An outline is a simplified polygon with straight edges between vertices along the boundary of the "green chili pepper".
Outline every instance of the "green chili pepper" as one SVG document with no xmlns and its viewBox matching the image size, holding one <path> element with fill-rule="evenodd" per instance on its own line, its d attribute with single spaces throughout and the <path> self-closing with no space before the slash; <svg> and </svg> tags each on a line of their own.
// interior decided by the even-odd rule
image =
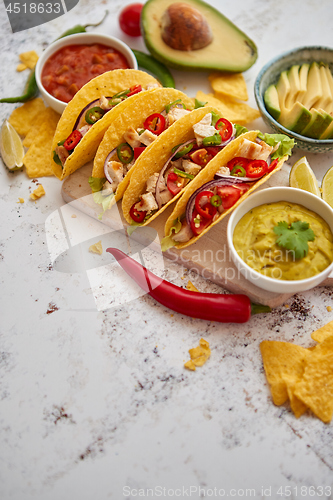
<svg viewBox="0 0 333 500">
<path fill-rule="evenodd" d="M 168 104 L 165 108 L 166 113 L 168 114 L 173 106 L 179 103 L 181 103 L 184 109 L 186 109 L 186 106 L 182 103 L 181 99 L 178 99 Z"/>
<path fill-rule="evenodd" d="M 117 154 L 119 159 L 123 164 L 127 164 L 131 162 L 133 160 L 134 156 L 134 152 L 132 148 L 127 142 L 120 144 L 117 148 Z"/>
<path fill-rule="evenodd" d="M 129 92 L 130 94 L 130 89 L 126 89 L 126 90 L 121 91 L 114 95 L 113 95 L 111 99 L 116 99 L 126 97 Z"/>
<path fill-rule="evenodd" d="M 193 143 L 191 143 L 186 146 L 185 146 L 179 151 L 175 154 L 174 158 L 180 158 L 184 156 L 191 151 L 193 147 Z M 172 151 L 173 153 L 179 148 L 180 144 L 172 148 Z"/>
<path fill-rule="evenodd" d="M 185 178 L 191 179 L 191 181 L 194 177 L 194 175 L 190 174 L 178 169 L 175 166 L 174 170 L 174 174 L 175 173 L 179 176 Z"/>
<path fill-rule="evenodd" d="M 213 195 L 210 200 L 211 205 L 215 206 L 213 207 L 218 207 L 222 204 L 222 200 L 220 196 L 218 195 Z"/>
<path fill-rule="evenodd" d="M 215 125 L 220 118 L 221 118 L 219 114 L 218 114 L 213 111 L 210 113 L 212 114 L 212 118 L 211 125 L 215 127 Z"/>
<path fill-rule="evenodd" d="M 241 177 L 245 177 L 246 175 L 246 170 L 242 167 L 238 165 L 234 166 L 230 173 L 231 176 Z"/>
<path fill-rule="evenodd" d="M 55 163 L 63 168 L 63 166 L 61 162 L 59 157 L 55 151 L 53 151 L 53 160 Z"/>
<path fill-rule="evenodd" d="M 163 64 L 151 56 L 137 50 L 132 49 L 132 53 L 133 52 L 138 62 L 138 66 L 143 68 L 147 70 L 157 77 L 157 78 L 161 83 L 164 87 L 168 87 L 175 88 L 175 82 L 173 77 L 168 68 Z"/>
<path fill-rule="evenodd" d="M 99 106 L 95 106 L 87 110 L 87 111 L 85 114 L 85 119 L 88 124 L 92 125 L 102 118 L 105 113 L 105 111 L 101 108 Z"/>
<path fill-rule="evenodd" d="M 61 36 L 57 38 L 57 40 L 70 35 L 80 33 L 86 32 L 86 28 L 89 27 L 96 27 L 103 23 L 109 12 L 106 9 L 104 16 L 101 21 L 95 24 L 77 25 L 64 32 Z"/>
<path fill-rule="evenodd" d="M 222 140 L 221 135 L 218 133 L 213 136 L 203 138 L 203 145 L 206 146 L 216 146 L 220 144 L 221 144 Z"/>
</svg>

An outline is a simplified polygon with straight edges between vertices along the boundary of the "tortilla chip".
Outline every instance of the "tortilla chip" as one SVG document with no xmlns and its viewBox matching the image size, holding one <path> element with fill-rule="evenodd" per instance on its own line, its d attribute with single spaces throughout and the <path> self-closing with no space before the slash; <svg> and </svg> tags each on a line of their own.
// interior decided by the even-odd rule
<svg viewBox="0 0 333 500">
<path fill-rule="evenodd" d="M 27 69 L 27 66 L 25 64 L 21 63 L 17 65 L 16 70 L 16 71 L 21 72 Z"/>
<path fill-rule="evenodd" d="M 189 281 L 186 287 L 189 290 L 195 292 L 199 292 L 199 291 L 191 281 Z"/>
<path fill-rule="evenodd" d="M 27 67 L 31 69 L 34 69 L 39 57 L 37 53 L 34 51 L 29 51 L 19 54 L 19 58 L 23 64 Z"/>
<path fill-rule="evenodd" d="M 227 96 L 241 100 L 246 101 L 248 100 L 248 95 L 246 83 L 242 73 L 234 73 L 216 72 L 209 75 L 209 80 L 213 89 L 215 93 L 227 95 Z"/>
<path fill-rule="evenodd" d="M 226 97 L 226 96 L 219 98 L 210 93 L 206 94 L 201 91 L 197 91 L 196 98 L 201 101 L 207 102 L 207 105 L 215 107 L 223 116 L 232 122 L 237 124 L 244 125 L 260 117 L 260 114 L 258 110 L 252 108 L 245 103 L 239 102 Z"/>
<path fill-rule="evenodd" d="M 52 125 L 53 133 L 54 134 L 58 122 L 60 118 L 60 114 L 59 114 L 51 108 L 47 106 L 47 108 L 36 116 L 35 115 L 35 120 L 23 141 L 23 145 L 28 148 L 31 146 L 36 138 L 43 123 L 48 122 Z"/>
<path fill-rule="evenodd" d="M 191 370 L 191 371 L 195 371 L 196 369 L 195 365 L 192 360 L 188 360 L 190 361 L 187 361 L 184 365 L 185 368 Z"/>
<path fill-rule="evenodd" d="M 36 200 L 40 198 L 46 194 L 43 186 L 41 185 L 40 185 L 30 194 L 30 198 L 33 200 Z"/>
<path fill-rule="evenodd" d="M 211 351 L 209 347 L 209 343 L 205 339 L 201 338 L 199 342 L 199 346 L 195 347 L 196 348 L 189 349 L 189 352 L 191 359 L 184 364 L 184 367 L 195 372 L 196 366 L 202 366 L 207 361 L 211 354 Z"/>
<path fill-rule="evenodd" d="M 288 392 L 292 394 L 295 385 L 301 380 L 304 370 L 304 364 L 306 359 L 311 355 L 308 350 L 300 346 L 286 342 L 270 341 L 263 341 L 260 345 L 260 349 L 267 380 L 270 386 L 273 401 L 277 406 L 281 405 L 287 401 L 289 397 Z M 295 409 L 296 407 L 296 401 L 293 401 Z"/>
<path fill-rule="evenodd" d="M 28 133 L 30 129 L 33 125 L 35 121 L 36 116 L 43 112 L 46 108 L 41 98 L 37 98 L 27 102 L 13 111 L 8 120 L 15 129 L 21 136 L 25 137 Z"/>
<path fill-rule="evenodd" d="M 94 253 L 101 255 L 103 254 L 103 250 L 101 240 L 100 241 L 94 244 L 89 247 L 89 252 Z"/>
<path fill-rule="evenodd" d="M 30 177 L 53 176 L 53 171 L 51 163 L 51 149 L 52 141 L 55 129 L 55 124 L 51 121 L 44 122 L 40 127 L 37 135 L 34 141 L 23 158 L 23 162 L 26 168 L 27 175 Z"/>
<path fill-rule="evenodd" d="M 312 339 L 318 342 L 322 342 L 327 338 L 333 336 L 333 321 L 332 321 L 315 331 L 311 334 Z"/>
<path fill-rule="evenodd" d="M 295 396 L 294 391 L 296 384 L 287 384 L 287 390 L 291 408 L 296 418 L 298 418 L 304 414 L 308 407 L 299 399 Z"/>
</svg>

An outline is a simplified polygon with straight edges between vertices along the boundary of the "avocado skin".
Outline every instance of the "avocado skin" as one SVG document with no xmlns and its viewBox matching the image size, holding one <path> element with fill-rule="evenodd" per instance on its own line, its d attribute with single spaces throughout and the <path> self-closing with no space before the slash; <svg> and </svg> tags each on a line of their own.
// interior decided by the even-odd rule
<svg viewBox="0 0 333 500">
<path fill-rule="evenodd" d="M 276 86 L 272 84 L 266 90 L 264 96 L 264 101 L 268 112 L 272 115 L 274 119 L 278 121 L 280 117 L 281 113 L 281 109 L 279 103 L 278 93 L 276 89 Z"/>
<path fill-rule="evenodd" d="M 152 3 L 161 5 L 159 11 L 162 15 L 166 8 L 164 4 L 163 0 L 148 0 L 143 7 L 141 15 L 141 31 L 146 46 L 148 50 L 156 59 L 170 67 L 184 71 L 200 71 L 215 70 L 233 72 L 243 72 L 250 68 L 256 62 L 258 55 L 258 51 L 254 42 L 243 32 L 220 12 L 212 6 L 201 0 L 190 0 L 189 5 L 193 6 L 200 12 L 203 8 L 206 14 L 208 9 L 214 19 L 219 18 L 221 21 L 221 30 L 223 30 L 223 24 L 229 24 L 239 36 L 243 38 L 244 43 L 249 51 L 250 55 L 245 63 L 241 64 L 233 63 L 232 67 L 220 61 L 221 54 L 221 47 L 217 45 L 217 58 L 213 61 L 203 58 L 199 63 L 194 56 L 192 61 L 180 60 L 176 61 L 171 57 L 169 57 L 167 52 L 168 48 L 160 47 L 156 47 L 153 38 L 149 34 L 149 28 L 150 20 L 147 14 Z M 194 54 L 198 51 L 192 51 L 191 54 Z M 212 44 L 216 41 L 214 37 Z M 213 36 L 216 34 L 213 29 Z M 205 48 L 199 51 L 204 52 Z"/>
</svg>

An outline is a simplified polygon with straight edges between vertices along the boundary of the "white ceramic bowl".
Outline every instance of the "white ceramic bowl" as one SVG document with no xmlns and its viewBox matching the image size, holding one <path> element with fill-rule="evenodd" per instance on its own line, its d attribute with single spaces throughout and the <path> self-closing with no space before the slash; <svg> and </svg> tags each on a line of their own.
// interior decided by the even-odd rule
<svg viewBox="0 0 333 500">
<path fill-rule="evenodd" d="M 320 198 L 306 191 L 288 187 L 274 187 L 259 191 L 245 199 L 232 213 L 228 222 L 227 233 L 228 244 L 231 257 L 238 270 L 251 282 L 261 288 L 272 292 L 283 293 L 296 293 L 310 289 L 318 285 L 327 278 L 329 274 L 333 271 L 333 262 L 322 272 L 312 277 L 301 280 L 283 280 L 275 279 L 265 276 L 251 268 L 240 258 L 233 245 L 233 233 L 236 226 L 240 219 L 249 211 L 254 208 L 263 204 L 286 201 L 302 205 L 308 209 L 316 213 L 326 221 L 333 234 L 333 209 L 324 201 Z"/>
<path fill-rule="evenodd" d="M 56 111 L 61 114 L 66 107 L 66 103 L 55 98 L 46 91 L 41 82 L 41 76 L 44 65 L 51 55 L 52 55 L 60 49 L 65 46 L 76 44 L 90 44 L 99 43 L 114 48 L 123 54 L 126 58 L 130 69 L 138 69 L 137 61 L 132 51 L 125 43 L 114 37 L 96 33 L 81 33 L 68 36 L 60 39 L 50 44 L 45 50 L 37 62 L 36 67 L 36 81 L 41 94 L 46 103 Z"/>
</svg>

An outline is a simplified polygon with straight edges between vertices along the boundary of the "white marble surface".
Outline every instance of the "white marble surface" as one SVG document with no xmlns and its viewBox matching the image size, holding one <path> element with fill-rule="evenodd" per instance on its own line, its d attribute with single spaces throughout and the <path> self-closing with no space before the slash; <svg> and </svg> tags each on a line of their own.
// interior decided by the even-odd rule
<svg viewBox="0 0 333 500">
<path fill-rule="evenodd" d="M 310 332 L 333 319 L 326 306 L 333 306 L 332 288 L 321 288 L 292 297 L 287 304 L 267 315 L 252 318 L 246 325 L 222 324 L 196 320 L 172 313 L 145 295 L 124 304 L 98 311 L 87 275 L 61 273 L 52 267 L 46 237 L 45 222 L 62 204 L 59 181 L 51 178 L 40 179 L 48 194 L 35 203 L 27 200 L 36 183 L 23 172 L 9 173 L 1 166 L 0 173 L 1 240 L 0 395 L 0 500 L 100 500 L 127 498 L 189 498 L 224 497 L 288 498 L 278 493 L 291 491 L 289 498 L 333 498 L 318 488 L 333 486 L 332 428 L 307 413 L 296 421 L 287 404 L 278 408 L 272 404 L 261 362 L 259 343 L 265 339 L 287 340 L 303 346 L 311 345 Z M 303 45 L 332 45 L 333 5 L 331 0 L 238 0 L 234 2 L 216 0 L 211 2 L 250 36 L 259 48 L 259 60 L 245 75 L 251 96 L 250 103 L 255 104 L 252 89 L 256 74 L 269 59 L 286 50 Z M 117 36 L 139 49 L 144 49 L 141 39 L 132 40 L 121 33 L 117 26 L 117 12 L 125 2 L 84 0 L 65 16 L 45 25 L 17 34 L 11 34 L 3 3 L 0 4 L 1 53 L 0 96 L 19 94 L 26 76 L 15 72 L 19 52 L 33 48 L 40 53 L 47 43 L 75 24 L 98 20 L 106 7 L 111 11 L 108 20 L 97 30 Z M 202 336 L 210 342 L 213 354 L 205 366 L 193 373 L 184 370 L 183 363 L 188 357 L 187 350 L 196 345 Z M 202 291 L 219 291 L 218 287 L 167 262 L 164 276 L 180 286 L 190 278 Z M 206 74 L 173 72 L 178 86 L 191 94 L 198 89 L 208 90 Z M 333 155 L 308 155 L 308 159 L 320 179 L 333 162 Z M 11 113 L 12 105 L 2 104 L 0 108 L 1 121 Z M 291 163 L 301 156 L 302 152 L 294 152 Z M 17 204 L 18 197 L 26 198 L 25 204 Z M 266 129 L 260 119 L 255 126 Z M 316 487 L 315 495 L 311 495 L 310 485 Z"/>
</svg>

